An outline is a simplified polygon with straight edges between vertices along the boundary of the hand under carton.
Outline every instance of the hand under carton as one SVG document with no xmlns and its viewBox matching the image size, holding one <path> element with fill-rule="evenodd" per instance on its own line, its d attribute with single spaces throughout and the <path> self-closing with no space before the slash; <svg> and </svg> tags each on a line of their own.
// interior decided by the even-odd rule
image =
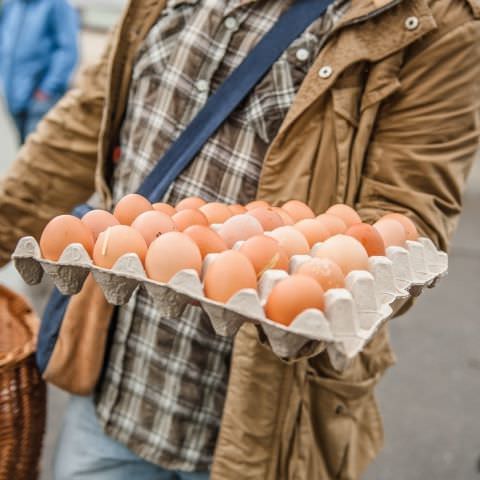
<svg viewBox="0 0 480 480">
<path fill-rule="evenodd" d="M 276 355 L 283 357 L 295 357 L 307 344 L 327 347 L 333 363 L 340 368 L 344 362 L 359 353 L 381 325 L 411 296 L 418 296 L 424 287 L 431 287 L 441 277 L 446 275 L 448 268 L 448 258 L 446 253 L 439 251 L 429 239 L 421 238 L 417 241 L 407 241 L 406 247 L 388 247 L 386 257 L 369 257 L 369 271 L 353 271 L 346 277 L 346 289 L 330 289 L 325 294 L 325 311 L 305 310 L 287 328 L 266 318 L 263 307 L 270 292 L 277 282 L 289 275 L 281 270 L 268 270 L 260 278 L 258 290 L 244 290 L 239 292 L 226 304 L 220 304 L 205 297 L 201 279 L 194 270 L 184 270 L 175 275 L 168 284 L 158 283 L 147 278 L 141 262 L 135 254 L 127 254 L 120 258 L 110 271 L 96 266 L 82 245 L 73 244 L 66 248 L 58 262 L 42 259 L 39 245 L 33 237 L 25 237 L 20 240 L 12 257 L 15 265 L 25 282 L 31 285 L 38 284 L 41 280 L 44 272 L 51 277 L 57 288 L 66 296 L 78 293 L 90 271 L 101 287 L 109 304 L 120 305 L 127 303 L 138 287 L 145 288 L 152 297 L 156 306 L 163 314 L 171 316 L 179 315 L 188 303 L 199 304 L 207 314 L 216 333 L 223 336 L 234 336 L 244 322 L 253 322 L 262 329 Z M 294 271 L 300 264 L 310 259 L 309 255 L 293 256 L 290 262 L 290 272 Z M 208 255 L 204 262 L 204 266 L 211 261 L 214 255 Z M 315 244 L 311 253 L 319 246 Z"/>
</svg>

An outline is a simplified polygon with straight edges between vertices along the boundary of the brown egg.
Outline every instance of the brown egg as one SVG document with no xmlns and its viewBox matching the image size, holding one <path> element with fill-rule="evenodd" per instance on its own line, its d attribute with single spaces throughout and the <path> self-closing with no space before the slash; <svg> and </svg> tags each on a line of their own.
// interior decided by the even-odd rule
<svg viewBox="0 0 480 480">
<path fill-rule="evenodd" d="M 249 211 L 248 214 L 253 216 L 260 222 L 262 226 L 265 231 L 271 231 L 285 224 L 279 214 L 274 211 L 272 207 L 259 207 Z"/>
<path fill-rule="evenodd" d="M 279 242 L 281 247 L 285 250 L 286 254 L 290 257 L 294 255 L 307 254 L 310 252 L 310 247 L 304 235 L 292 226 L 284 226 L 276 229 L 269 234 Z"/>
<path fill-rule="evenodd" d="M 246 214 L 234 216 L 225 221 L 218 231 L 218 233 L 225 242 L 229 248 L 232 248 L 236 242 L 249 239 L 254 236 L 263 234 L 263 229 L 259 221 L 253 216 Z"/>
<path fill-rule="evenodd" d="M 208 226 L 209 224 L 207 217 L 198 209 L 186 209 L 180 211 L 171 217 L 178 231 L 183 231 L 190 226 L 195 225 L 201 225 Z"/>
<path fill-rule="evenodd" d="M 131 225 L 135 219 L 137 217 L 142 213 L 153 209 L 151 204 L 147 199 L 140 195 L 136 194 L 129 194 L 122 198 L 117 204 L 113 212 L 114 215 L 122 225 Z"/>
<path fill-rule="evenodd" d="M 331 236 L 345 233 L 347 229 L 346 223 L 340 218 L 333 215 L 327 214 L 322 214 L 315 218 L 324 225 L 326 229 L 330 231 Z"/>
<path fill-rule="evenodd" d="M 312 260 L 304 263 L 297 269 L 295 273 L 306 275 L 315 279 L 325 291 L 334 288 L 344 288 L 345 286 L 344 274 L 340 266 L 328 258 L 312 258 Z"/>
<path fill-rule="evenodd" d="M 93 261 L 97 266 L 108 269 L 112 268 L 118 259 L 124 255 L 130 253 L 136 253 L 142 262 L 144 262 L 147 249 L 147 245 L 142 235 L 132 227 L 124 225 L 109 227 L 109 228 L 100 234 L 95 244 L 93 255 Z"/>
<path fill-rule="evenodd" d="M 267 202 L 263 200 L 256 200 L 249 203 L 245 206 L 248 211 L 263 207 L 264 208 L 269 208 L 271 205 Z"/>
<path fill-rule="evenodd" d="M 255 270 L 253 266 L 246 256 L 239 252 L 230 250 L 222 253 L 211 263 L 207 267 L 204 278 L 204 288 L 206 297 L 218 302 L 225 303 L 229 301 L 235 294 L 244 289 L 257 289 L 257 278 Z"/>
<path fill-rule="evenodd" d="M 91 257 L 92 254 L 94 241 L 92 232 L 81 220 L 74 216 L 70 215 L 61 215 L 54 218 L 45 226 L 40 239 L 40 247 L 43 258 L 53 261 L 58 261 L 64 250 L 72 243 L 78 243 L 82 244 Z"/>
<path fill-rule="evenodd" d="M 92 232 L 94 240 L 96 240 L 101 232 L 105 231 L 108 227 L 112 226 L 119 225 L 119 221 L 108 211 L 96 209 L 89 212 L 84 215 L 81 220 L 89 229 Z"/>
<path fill-rule="evenodd" d="M 194 225 L 185 229 L 184 233 L 188 235 L 198 246 L 203 257 L 205 257 L 209 254 L 222 252 L 228 249 L 227 245 L 221 237 L 214 231 L 210 228 L 202 225 Z"/>
<path fill-rule="evenodd" d="M 385 245 L 381 235 L 379 233 L 373 226 L 365 223 L 360 223 L 352 226 L 347 230 L 346 234 L 358 240 L 365 248 L 369 256 L 385 256 Z"/>
<path fill-rule="evenodd" d="M 152 210 L 152 211 L 145 212 L 139 215 L 132 224 L 132 228 L 136 229 L 141 234 L 145 240 L 148 247 L 157 237 L 163 234 L 175 230 L 176 227 L 171 217 L 168 215 L 159 211 Z"/>
<path fill-rule="evenodd" d="M 309 206 L 302 202 L 297 200 L 291 200 L 283 205 L 281 208 L 293 219 L 295 223 L 307 218 L 316 218 L 314 213 Z"/>
<path fill-rule="evenodd" d="M 391 219 L 382 219 L 374 224 L 374 228 L 378 231 L 382 238 L 384 242 L 386 248 L 393 246 L 397 246 L 404 247 L 407 237 L 405 229 L 402 224 L 398 220 Z"/>
<path fill-rule="evenodd" d="M 324 293 L 322 288 L 316 280 L 306 275 L 295 274 L 276 284 L 268 298 L 265 310 L 267 317 L 271 320 L 284 325 L 290 325 L 297 316 L 307 309 L 313 309 L 324 310 Z"/>
<path fill-rule="evenodd" d="M 280 218 L 281 217 L 284 224 L 285 225 L 293 225 L 296 223 L 295 222 L 292 218 L 286 211 L 279 207 L 272 207 L 275 212 L 279 214 Z"/>
<path fill-rule="evenodd" d="M 235 215 L 246 213 L 248 210 L 243 205 L 237 204 L 233 204 L 235 205 L 229 205 L 228 207 L 234 216 Z"/>
<path fill-rule="evenodd" d="M 369 265 L 367 252 L 361 243 L 354 238 L 346 235 L 339 234 L 329 238 L 315 251 L 315 256 L 321 258 L 328 258 L 330 259 L 339 265 L 345 275 L 354 270 L 368 270 Z"/>
<path fill-rule="evenodd" d="M 152 206 L 154 210 L 164 213 L 170 216 L 173 216 L 177 211 L 174 207 L 166 203 L 160 202 L 158 203 L 154 203 Z"/>
<path fill-rule="evenodd" d="M 255 269 L 258 276 L 261 276 L 267 269 L 278 269 L 288 271 L 289 262 L 285 251 L 281 248 L 279 243 L 275 239 L 261 235 L 252 237 L 242 244 L 239 251 L 248 257 Z"/>
<path fill-rule="evenodd" d="M 166 283 L 170 281 L 173 276 L 182 270 L 191 269 L 200 274 L 202 266 L 202 256 L 199 248 L 193 240 L 186 234 L 179 232 L 168 232 L 153 241 L 148 250 L 145 261 L 146 271 L 149 278 L 159 282 Z"/>
<path fill-rule="evenodd" d="M 347 205 L 343 204 L 337 204 L 330 207 L 326 212 L 328 214 L 333 215 L 343 220 L 347 227 L 357 224 L 362 222 L 361 218 L 353 208 Z"/>
<path fill-rule="evenodd" d="M 188 197 L 190 198 L 186 198 L 179 202 L 176 206 L 176 210 L 179 212 L 183 210 L 190 209 L 197 209 L 206 204 L 206 201 L 198 197 Z"/>
<path fill-rule="evenodd" d="M 402 224 L 406 232 L 407 240 L 416 241 L 419 237 L 418 231 L 415 225 L 411 219 L 406 216 L 402 214 L 396 213 L 391 213 L 386 215 L 381 219 L 391 219 L 396 220 Z"/>
<path fill-rule="evenodd" d="M 213 203 L 208 203 L 202 206 L 199 210 L 207 217 L 209 224 L 220 224 L 225 222 L 229 218 L 233 216 L 233 214 L 230 210 L 227 205 L 217 202 L 211 202 Z"/>
<path fill-rule="evenodd" d="M 330 230 L 328 230 L 322 222 L 315 219 L 305 219 L 296 223 L 294 227 L 304 235 L 308 242 L 311 247 L 317 243 L 322 242 L 331 236 Z"/>
</svg>

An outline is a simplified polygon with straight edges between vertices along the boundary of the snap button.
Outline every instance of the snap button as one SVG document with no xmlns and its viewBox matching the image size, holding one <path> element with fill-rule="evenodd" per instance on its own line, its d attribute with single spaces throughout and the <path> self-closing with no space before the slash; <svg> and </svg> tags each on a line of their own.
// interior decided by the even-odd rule
<svg viewBox="0 0 480 480">
<path fill-rule="evenodd" d="M 227 17 L 224 22 L 225 27 L 229 30 L 235 30 L 238 28 L 238 24 L 237 20 L 233 17 Z"/>
<path fill-rule="evenodd" d="M 196 83 L 196 87 L 198 91 L 203 92 L 204 92 L 208 90 L 209 86 L 208 82 L 205 80 L 198 80 Z"/>
<path fill-rule="evenodd" d="M 333 71 L 332 67 L 327 65 L 327 66 L 322 67 L 319 71 L 319 74 L 320 78 L 325 79 L 329 78 L 332 75 Z"/>
<path fill-rule="evenodd" d="M 416 29 L 419 25 L 419 20 L 417 17 L 413 16 L 412 17 L 408 17 L 405 21 L 405 27 L 406 29 L 411 31 Z"/>
<path fill-rule="evenodd" d="M 309 58 L 310 54 L 310 53 L 307 49 L 303 48 L 301 48 L 297 50 L 296 55 L 297 60 L 302 61 L 302 62 L 307 60 Z"/>
</svg>

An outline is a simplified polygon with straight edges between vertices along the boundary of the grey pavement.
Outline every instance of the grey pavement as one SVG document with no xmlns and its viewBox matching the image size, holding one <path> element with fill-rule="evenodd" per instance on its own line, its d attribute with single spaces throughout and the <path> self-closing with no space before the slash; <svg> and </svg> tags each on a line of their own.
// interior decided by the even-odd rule
<svg viewBox="0 0 480 480">
<path fill-rule="evenodd" d="M 424 292 L 410 314 L 391 322 L 391 335 L 398 362 L 386 375 L 379 387 L 378 393 L 385 424 L 385 448 L 365 476 L 365 480 L 480 480 L 480 280 L 480 162 L 476 163 L 465 198 L 465 208 L 451 251 L 449 276 L 434 289 Z M 56 438 L 61 425 L 62 416 L 68 397 L 57 389 L 51 388 L 49 394 L 48 427 L 44 451 L 42 480 L 52 480 L 50 467 Z M 27 289 L 12 267 L 0 269 L 0 282 L 27 294 L 39 312 L 43 306 L 48 285 Z M 0 110 L 0 145 L 2 145 L 0 161 L 0 176 L 13 160 L 16 151 L 15 136 L 5 114 Z"/>
</svg>

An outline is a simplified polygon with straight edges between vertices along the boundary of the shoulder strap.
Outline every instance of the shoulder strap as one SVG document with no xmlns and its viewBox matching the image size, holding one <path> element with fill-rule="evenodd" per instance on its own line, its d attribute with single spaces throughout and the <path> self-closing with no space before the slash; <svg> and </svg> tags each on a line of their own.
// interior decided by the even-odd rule
<svg viewBox="0 0 480 480">
<path fill-rule="evenodd" d="M 144 181 L 138 192 L 147 197 L 153 202 L 160 201 L 172 183 L 191 162 L 207 141 L 215 132 L 268 71 L 274 63 L 295 39 L 316 19 L 320 17 L 334 0 L 294 0 L 294 4 L 283 13 L 275 24 L 252 50 L 244 60 L 209 98 L 203 108 L 167 151 Z"/>
</svg>

